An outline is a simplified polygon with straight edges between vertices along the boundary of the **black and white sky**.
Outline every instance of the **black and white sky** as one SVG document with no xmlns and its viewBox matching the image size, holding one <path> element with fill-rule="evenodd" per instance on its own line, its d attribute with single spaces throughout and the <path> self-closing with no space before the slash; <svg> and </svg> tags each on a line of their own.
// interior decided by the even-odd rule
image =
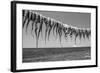
<svg viewBox="0 0 100 73">
<path fill-rule="evenodd" d="M 45 11 L 33 10 L 33 11 L 43 15 L 47 17 L 49 17 L 61 22 L 65 24 L 66 24 L 80 28 L 90 28 L 91 22 L 91 14 L 89 13 L 84 13 L 70 12 L 65 12 L 51 11 Z M 74 39 L 68 38 L 70 39 L 66 40 L 64 39 L 66 38 L 62 37 L 62 45 L 60 45 L 59 40 L 57 37 L 55 40 L 55 38 L 51 33 L 50 37 L 50 41 L 46 41 L 48 42 L 45 44 L 45 40 L 42 38 L 39 39 L 39 47 L 61 47 L 59 46 L 68 47 L 73 47 L 77 46 L 75 47 L 84 46 L 90 46 L 90 38 L 89 40 L 87 39 L 83 39 L 82 37 L 81 41 L 78 37 L 77 42 L 77 43 L 76 45 Z M 23 38 L 22 36 L 23 40 L 23 48 L 35 48 L 36 46 L 36 39 L 31 36 L 30 32 L 29 30 L 28 34 L 25 33 L 25 29 L 23 29 L 22 33 L 23 31 Z M 30 30 L 31 26 L 30 25 L 28 29 Z"/>
</svg>

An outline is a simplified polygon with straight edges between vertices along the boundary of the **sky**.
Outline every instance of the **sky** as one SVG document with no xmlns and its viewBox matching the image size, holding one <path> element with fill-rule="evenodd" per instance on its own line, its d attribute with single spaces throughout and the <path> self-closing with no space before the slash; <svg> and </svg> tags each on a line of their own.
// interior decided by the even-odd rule
<svg viewBox="0 0 100 73">
<path fill-rule="evenodd" d="M 80 28 L 90 28 L 91 20 L 91 14 L 89 13 L 84 13 L 70 12 L 65 12 L 51 11 L 43 11 L 33 10 L 33 11 L 41 14 L 47 17 L 49 17 L 61 22 L 65 24 L 66 24 Z M 55 37 L 52 33 L 51 31 L 50 39 L 48 42 L 47 40 L 45 44 L 44 35 L 44 34 L 43 32 L 42 34 L 42 38 L 41 35 L 39 39 L 38 43 L 39 41 L 39 46 L 38 46 L 39 48 L 50 47 L 81 47 L 79 46 L 84 47 L 90 46 L 90 39 L 83 39 L 82 37 L 81 41 L 78 37 L 75 45 L 75 41 L 73 36 L 73 38 L 68 38 L 66 41 L 63 35 L 62 38 L 62 40 L 60 44 L 59 37 Z M 23 32 L 23 38 L 22 36 L 23 42 L 23 48 L 35 48 L 36 46 L 36 39 L 34 35 L 34 38 L 32 36 L 30 32 L 31 25 L 30 27 L 29 25 L 28 29 L 28 33 L 26 35 L 25 28 L 24 28 L 22 32 Z M 43 31 L 44 33 L 44 29 Z M 34 32 L 32 33 L 34 34 Z"/>
<path fill-rule="evenodd" d="M 57 20 L 69 25 L 76 26 L 82 28 L 90 28 L 90 24 L 91 20 L 90 22 L 91 14 L 89 13 L 85 13 L 71 12 L 65 12 L 51 11 L 41 11 L 37 10 L 39 11 L 34 10 L 32 11 L 37 12 L 44 15 L 45 16 L 50 17 Z"/>
</svg>

